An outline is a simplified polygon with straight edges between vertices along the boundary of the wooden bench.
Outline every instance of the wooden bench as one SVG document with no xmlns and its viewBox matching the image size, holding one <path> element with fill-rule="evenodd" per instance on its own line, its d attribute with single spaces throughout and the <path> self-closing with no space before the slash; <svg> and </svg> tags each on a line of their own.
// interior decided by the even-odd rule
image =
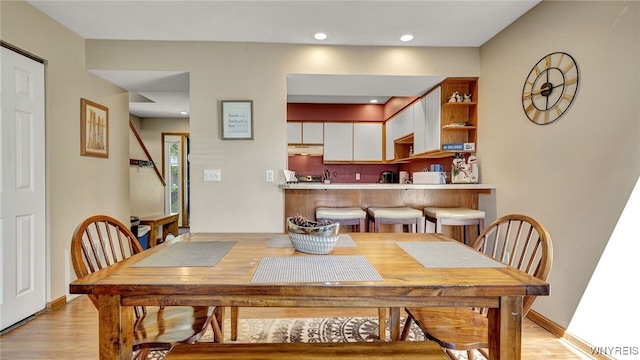
<svg viewBox="0 0 640 360">
<path fill-rule="evenodd" d="M 395 342 L 351 342 L 329 343 L 275 343 L 227 344 L 212 343 L 178 344 L 166 355 L 165 360 L 227 359 L 241 360 L 246 359 L 258 360 L 263 359 L 292 359 L 301 360 L 320 359 L 324 360 L 336 358 L 345 359 L 410 359 L 433 360 L 445 360 L 449 359 L 438 344 L 432 341 L 399 341 Z"/>
<path fill-rule="evenodd" d="M 149 225 L 151 229 L 150 228 L 148 247 L 156 246 L 158 242 L 162 242 L 166 239 L 167 235 L 172 234 L 177 237 L 179 234 L 179 227 L 178 222 L 179 214 L 175 213 L 171 214 L 156 214 L 145 216 L 140 218 L 140 225 Z M 162 238 L 159 238 L 157 232 L 159 227 L 162 227 Z"/>
</svg>

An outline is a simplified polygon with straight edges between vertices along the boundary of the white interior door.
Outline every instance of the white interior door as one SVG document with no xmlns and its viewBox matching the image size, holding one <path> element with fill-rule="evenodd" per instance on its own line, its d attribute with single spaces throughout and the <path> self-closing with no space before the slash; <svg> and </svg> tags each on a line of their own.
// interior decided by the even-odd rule
<svg viewBox="0 0 640 360">
<path fill-rule="evenodd" d="M 1 154 L 0 199 L 0 249 L 2 262 L 0 277 L 2 284 L 0 288 L 0 329 L 4 329 L 46 308 L 45 223 L 45 156 L 44 87 L 44 64 L 2 47 L 1 60 L 1 103 L 0 150 Z"/>
</svg>

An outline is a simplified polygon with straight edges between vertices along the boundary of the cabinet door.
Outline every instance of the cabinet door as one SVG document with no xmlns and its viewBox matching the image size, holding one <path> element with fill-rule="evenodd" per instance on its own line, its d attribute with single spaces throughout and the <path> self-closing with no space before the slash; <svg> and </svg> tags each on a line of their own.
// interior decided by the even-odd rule
<svg viewBox="0 0 640 360">
<path fill-rule="evenodd" d="M 394 117 L 385 123 L 385 139 L 386 153 L 385 160 L 389 161 L 395 159 L 395 155 L 394 130 L 393 132 L 394 126 Z"/>
<path fill-rule="evenodd" d="M 395 139 L 403 137 L 412 133 L 413 131 L 413 108 L 409 107 L 396 115 L 395 120 L 394 135 Z"/>
<path fill-rule="evenodd" d="M 302 144 L 323 144 L 324 139 L 323 136 L 323 129 L 324 127 L 322 122 L 306 122 L 302 124 Z"/>
<path fill-rule="evenodd" d="M 382 161 L 382 123 L 353 123 L 353 161 Z"/>
<path fill-rule="evenodd" d="M 287 122 L 287 143 L 290 144 L 301 144 L 302 142 L 302 123 L 296 122 Z"/>
<path fill-rule="evenodd" d="M 440 150 L 441 146 L 441 87 L 438 88 L 425 97 L 425 129 L 425 151 Z"/>
<path fill-rule="evenodd" d="M 353 160 L 353 123 L 338 123 L 324 122 L 324 161 L 349 161 Z"/>
<path fill-rule="evenodd" d="M 414 123 L 414 138 L 413 149 L 415 154 L 423 153 L 427 151 L 426 140 L 426 97 L 417 102 L 413 105 Z"/>
</svg>

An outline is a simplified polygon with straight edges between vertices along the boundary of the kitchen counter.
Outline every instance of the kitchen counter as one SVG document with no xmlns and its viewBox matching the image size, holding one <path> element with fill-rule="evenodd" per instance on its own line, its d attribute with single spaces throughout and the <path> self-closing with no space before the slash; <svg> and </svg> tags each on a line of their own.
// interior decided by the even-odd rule
<svg viewBox="0 0 640 360">
<path fill-rule="evenodd" d="M 281 184 L 280 188 L 285 190 L 294 189 L 319 190 L 336 190 L 340 189 L 353 190 L 363 189 L 376 190 L 495 190 L 495 184 L 408 184 L 386 183 L 333 183 L 329 184 L 313 182 L 308 182 L 304 183 Z"/>
<path fill-rule="evenodd" d="M 285 217 L 301 215 L 310 219 L 315 219 L 315 207 L 359 207 L 363 209 L 374 206 L 392 207 L 405 206 L 421 210 L 429 206 L 444 207 L 463 207 L 478 209 L 478 199 L 480 194 L 491 194 L 497 187 L 493 184 L 407 184 L 385 183 L 335 183 L 327 184 L 315 182 L 280 184 L 279 187 L 283 190 L 285 198 Z M 457 238 L 461 238 L 462 234 L 457 228 L 445 226 L 443 232 L 447 235 Z M 399 230 L 397 225 L 386 225 L 380 230 L 386 232 Z M 475 230 L 469 236 L 475 236 Z"/>
</svg>

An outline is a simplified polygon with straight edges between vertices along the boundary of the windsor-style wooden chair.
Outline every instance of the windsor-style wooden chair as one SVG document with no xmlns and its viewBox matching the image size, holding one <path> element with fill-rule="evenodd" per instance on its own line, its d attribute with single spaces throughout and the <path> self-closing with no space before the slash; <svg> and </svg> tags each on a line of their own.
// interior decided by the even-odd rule
<svg viewBox="0 0 640 360">
<path fill-rule="evenodd" d="M 542 280 L 546 280 L 550 272 L 553 257 L 551 238 L 546 229 L 537 221 L 525 215 L 514 214 L 501 217 L 495 221 L 483 231 L 473 244 L 474 248 L 508 265 L 518 269 Z M 457 359 L 456 353 L 449 350 L 459 350 L 466 351 L 469 359 L 474 360 L 474 349 L 488 357 L 488 322 L 487 315 L 488 309 L 482 308 L 406 308 L 408 315 L 401 337 L 402 340 L 406 340 L 411 325 L 414 321 L 425 334 L 428 340 L 434 340 L 440 344 L 451 359 Z M 536 299 L 536 296 L 525 296 L 523 300 L 523 311 L 522 318 L 524 318 Z"/>
<path fill-rule="evenodd" d="M 219 310 L 224 308 L 200 306 L 170 306 L 154 307 L 136 306 L 134 310 L 134 359 L 146 359 L 149 351 L 154 350 L 169 350 L 177 343 L 193 343 L 200 339 L 210 323 L 216 341 L 223 342 L 220 324 L 223 320 Z M 117 263 L 143 250 L 137 239 L 131 232 L 129 228 L 114 218 L 104 215 L 98 215 L 86 218 L 76 229 L 71 240 L 71 253 L 73 266 L 78 279 Z M 96 296 L 88 295 L 94 306 L 98 305 Z"/>
</svg>

